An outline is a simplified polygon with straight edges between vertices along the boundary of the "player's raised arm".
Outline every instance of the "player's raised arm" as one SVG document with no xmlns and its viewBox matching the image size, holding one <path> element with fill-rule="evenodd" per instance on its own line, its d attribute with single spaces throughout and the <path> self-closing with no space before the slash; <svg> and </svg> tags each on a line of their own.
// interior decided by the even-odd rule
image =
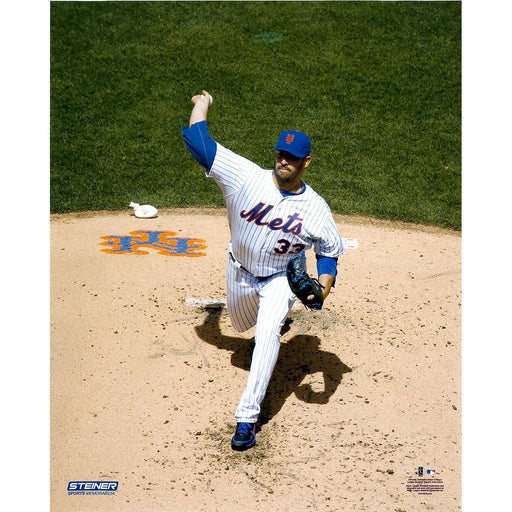
<svg viewBox="0 0 512 512">
<path fill-rule="evenodd" d="M 191 100 L 194 105 L 190 117 L 189 126 L 202 121 L 206 121 L 208 113 L 213 101 L 212 97 L 207 91 L 203 90 L 202 94 L 193 96 Z"/>
<path fill-rule="evenodd" d="M 192 97 L 193 108 L 190 117 L 188 128 L 182 127 L 182 132 L 186 146 L 194 158 L 209 172 L 216 154 L 217 148 L 215 141 L 210 137 L 206 121 L 209 109 L 213 101 L 211 95 L 203 89 L 203 93 Z"/>
</svg>

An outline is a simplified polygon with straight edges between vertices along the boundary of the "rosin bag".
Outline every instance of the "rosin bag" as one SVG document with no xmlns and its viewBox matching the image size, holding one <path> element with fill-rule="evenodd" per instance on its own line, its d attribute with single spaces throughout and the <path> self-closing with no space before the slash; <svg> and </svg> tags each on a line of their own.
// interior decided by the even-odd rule
<svg viewBox="0 0 512 512">
<path fill-rule="evenodd" d="M 130 207 L 134 208 L 134 215 L 139 218 L 153 218 L 157 216 L 158 212 L 156 208 L 151 205 L 141 205 L 132 201 L 129 205 Z"/>
</svg>

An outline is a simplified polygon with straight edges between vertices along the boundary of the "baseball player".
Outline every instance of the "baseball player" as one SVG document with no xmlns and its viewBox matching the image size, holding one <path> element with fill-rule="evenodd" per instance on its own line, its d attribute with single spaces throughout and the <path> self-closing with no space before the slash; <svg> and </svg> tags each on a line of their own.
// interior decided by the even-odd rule
<svg viewBox="0 0 512 512">
<path fill-rule="evenodd" d="M 303 173 L 311 163 L 310 140 L 304 133 L 297 131 L 286 131 L 280 134 L 275 149 L 274 168 L 267 170 L 225 148 L 210 137 L 206 121 L 212 100 L 208 92 L 191 97 L 193 106 L 188 128 L 182 128 L 185 144 L 193 156 L 205 169 L 206 176 L 213 179 L 221 189 L 225 198 L 231 237 L 227 270 L 227 307 L 234 329 L 242 333 L 255 325 L 255 345 L 246 386 L 235 412 L 237 427 L 231 442 L 232 449 L 241 451 L 255 446 L 257 417 L 279 353 L 281 329 L 297 297 L 292 293 L 286 277 L 287 262 L 295 255 L 301 255 L 305 265 L 304 251 L 313 247 L 317 260 L 318 280 L 322 287 L 323 299 L 327 297 L 336 279 L 338 257 L 346 251 L 327 203 L 302 180 Z M 312 295 L 306 300 L 315 300 Z"/>
</svg>

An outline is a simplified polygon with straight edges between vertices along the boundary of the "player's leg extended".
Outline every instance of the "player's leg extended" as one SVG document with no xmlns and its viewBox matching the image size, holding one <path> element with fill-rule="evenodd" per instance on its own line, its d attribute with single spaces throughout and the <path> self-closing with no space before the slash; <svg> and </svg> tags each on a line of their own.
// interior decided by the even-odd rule
<svg viewBox="0 0 512 512">
<path fill-rule="evenodd" d="M 240 269 L 229 259 L 227 271 L 227 307 L 232 324 L 235 329 L 240 332 L 244 332 L 254 326 L 257 318 L 259 301 L 258 292 L 254 285 L 257 281 L 249 275 Z"/>
<path fill-rule="evenodd" d="M 280 343 L 280 332 L 285 320 L 295 301 L 295 297 L 290 291 L 286 275 L 280 275 L 263 284 L 259 294 L 260 304 L 257 319 L 255 338 L 255 343 L 250 370 L 246 387 L 236 411 L 235 416 L 237 422 L 246 422 L 253 423 L 257 421 L 260 410 L 260 405 L 265 395 L 279 353 Z"/>
</svg>

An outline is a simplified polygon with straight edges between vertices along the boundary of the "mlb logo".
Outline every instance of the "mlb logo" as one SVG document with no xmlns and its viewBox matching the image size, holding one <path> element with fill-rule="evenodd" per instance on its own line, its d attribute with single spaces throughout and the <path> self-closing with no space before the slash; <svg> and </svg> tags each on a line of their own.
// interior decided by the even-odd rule
<svg viewBox="0 0 512 512">
<path fill-rule="evenodd" d="M 427 475 L 433 475 L 437 472 L 433 469 L 427 469 Z"/>
</svg>

